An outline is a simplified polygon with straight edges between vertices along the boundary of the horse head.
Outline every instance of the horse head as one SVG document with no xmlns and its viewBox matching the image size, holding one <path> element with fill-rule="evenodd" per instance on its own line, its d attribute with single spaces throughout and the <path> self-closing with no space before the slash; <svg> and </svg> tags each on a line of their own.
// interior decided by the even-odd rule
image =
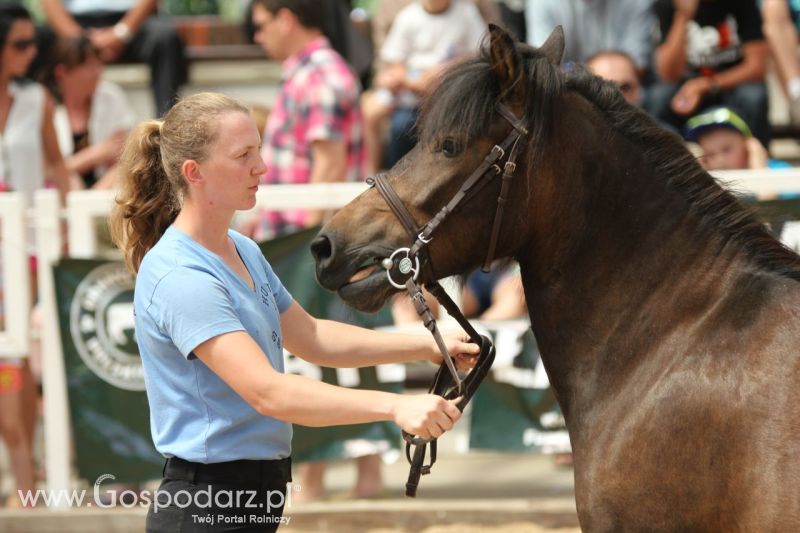
<svg viewBox="0 0 800 533">
<path fill-rule="evenodd" d="M 395 192 L 416 226 L 422 228 L 451 200 L 486 159 L 515 130 L 514 119 L 521 134 L 487 170 L 492 179 L 481 180 L 479 190 L 468 195 L 438 226 L 429 245 L 429 279 L 465 273 L 486 259 L 501 189 L 502 167 L 511 149 L 519 152 L 503 218 L 499 226 L 495 257 L 510 257 L 531 238 L 530 213 L 538 210 L 531 191 L 535 186 L 535 170 L 544 153 L 542 141 L 551 122 L 555 99 L 560 94 L 562 78 L 558 68 L 564 49 L 564 34 L 559 26 L 540 49 L 515 42 L 502 28 L 490 25 L 488 40 L 478 57 L 461 62 L 448 69 L 423 103 L 417 125 L 419 141 L 415 148 L 384 177 Z M 411 238 L 378 192 L 372 187 L 338 212 L 323 229 L 312 244 L 312 251 L 317 263 L 317 279 L 324 287 L 336 291 L 350 305 L 365 311 L 376 311 L 396 289 L 390 284 L 381 264 L 398 248 L 411 246 Z"/>
</svg>

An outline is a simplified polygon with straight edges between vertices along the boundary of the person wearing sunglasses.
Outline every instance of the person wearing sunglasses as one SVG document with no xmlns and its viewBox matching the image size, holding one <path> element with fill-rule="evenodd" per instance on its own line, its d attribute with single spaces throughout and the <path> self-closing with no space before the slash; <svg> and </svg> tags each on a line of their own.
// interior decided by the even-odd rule
<svg viewBox="0 0 800 533">
<path fill-rule="evenodd" d="M 53 102 L 42 85 L 21 79 L 36 53 L 35 29 L 28 11 L 18 5 L 0 6 L 0 191 L 20 191 L 25 195 L 28 205 L 32 205 L 35 190 L 44 188 L 48 181 L 58 187 L 63 202 L 68 188 L 68 174 L 59 150 L 53 125 Z M 17 489 L 11 493 L 5 505 L 17 507 L 21 505 L 17 491 L 34 490 L 34 472 L 31 443 L 35 421 L 35 410 L 28 408 L 36 405 L 35 390 L 27 358 L 15 359 L 0 358 L 0 432 L 8 448 Z M 28 231 L 28 252 L 33 254 L 32 232 Z M 46 176 L 46 169 L 50 169 L 50 175 Z"/>
<path fill-rule="evenodd" d="M 56 185 L 64 198 L 68 188 L 68 175 L 59 151 L 52 123 L 54 103 L 43 86 L 23 78 L 36 53 L 35 28 L 28 11 L 19 5 L 0 6 L 0 44 L 2 51 L 0 62 L 0 133 L 2 137 L 0 144 L 0 180 L 5 190 L 24 191 L 30 204 L 34 191 L 45 186 L 45 168 L 55 169 L 55 173 L 50 176 L 52 183 Z"/>
</svg>

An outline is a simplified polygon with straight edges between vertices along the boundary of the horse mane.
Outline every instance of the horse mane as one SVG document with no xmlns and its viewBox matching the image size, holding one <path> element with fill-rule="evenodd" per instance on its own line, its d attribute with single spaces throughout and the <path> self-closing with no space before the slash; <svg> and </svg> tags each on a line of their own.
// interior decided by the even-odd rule
<svg viewBox="0 0 800 533">
<path fill-rule="evenodd" d="M 657 175 L 664 178 L 671 189 L 679 192 L 687 200 L 691 214 L 697 216 L 705 226 L 713 229 L 728 242 L 735 244 L 760 266 L 796 280 L 800 280 L 800 257 L 769 233 L 764 223 L 754 209 L 741 203 L 730 191 L 723 187 L 698 163 L 696 159 L 685 147 L 681 137 L 659 125 L 651 116 L 626 101 L 613 83 L 593 75 L 581 66 L 565 75 L 565 89 L 575 91 L 594 105 L 603 115 L 612 127 L 643 151 L 645 159 L 653 165 Z"/>
<path fill-rule="evenodd" d="M 557 115 L 558 99 L 565 90 L 575 91 L 598 109 L 612 128 L 642 150 L 645 158 L 653 167 L 657 176 L 665 179 L 669 188 L 678 192 L 687 200 L 691 214 L 698 217 L 703 225 L 712 229 L 728 243 L 734 244 L 761 267 L 800 281 L 800 257 L 773 237 L 753 208 L 744 205 L 702 168 L 678 135 L 658 125 L 654 119 L 625 100 L 614 84 L 591 74 L 582 66 L 564 74 L 536 49 L 524 44 L 517 44 L 522 59 L 521 71 L 516 82 L 504 94 L 493 71 L 488 46 L 483 46 L 477 57 L 457 63 L 446 71 L 435 90 L 424 100 L 416 127 L 420 143 L 429 146 L 457 133 L 465 144 L 487 135 L 495 117 L 495 104 L 521 83 L 527 92 L 523 120 L 531 133 L 528 140 L 529 162 L 535 170 L 541 161 Z"/>
</svg>

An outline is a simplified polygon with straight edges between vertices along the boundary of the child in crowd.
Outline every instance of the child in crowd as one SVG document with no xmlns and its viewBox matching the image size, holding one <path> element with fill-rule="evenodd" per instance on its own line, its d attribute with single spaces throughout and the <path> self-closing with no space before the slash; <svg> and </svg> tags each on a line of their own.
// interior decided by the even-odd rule
<svg viewBox="0 0 800 533">
<path fill-rule="evenodd" d="M 767 168 L 786 168 L 790 166 L 787 162 L 769 159 L 767 149 L 753 136 L 747 123 L 731 109 L 726 107 L 715 107 L 695 116 L 687 121 L 685 137 L 688 141 L 697 143 L 702 150 L 701 163 L 706 170 L 760 169 Z"/>
</svg>

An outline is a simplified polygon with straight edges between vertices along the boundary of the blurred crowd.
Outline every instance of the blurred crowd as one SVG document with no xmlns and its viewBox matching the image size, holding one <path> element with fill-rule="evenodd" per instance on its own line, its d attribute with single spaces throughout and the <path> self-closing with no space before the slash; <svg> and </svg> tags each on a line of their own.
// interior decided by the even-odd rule
<svg viewBox="0 0 800 533">
<path fill-rule="evenodd" d="M 475 54 L 490 22 L 507 28 L 520 40 L 538 47 L 558 24 L 567 35 L 563 69 L 584 68 L 615 83 L 625 98 L 695 145 L 705 169 L 784 168 L 789 164 L 770 157 L 771 130 L 766 73 L 773 72 L 781 86 L 793 126 L 800 127 L 800 0 L 379 0 L 355 6 L 350 0 L 252 0 L 244 13 L 243 29 L 271 60 L 282 63 L 282 80 L 276 100 L 251 103 L 269 110 L 262 118 L 262 154 L 268 168 L 262 184 L 287 184 L 356 181 L 394 165 L 416 144 L 414 126 L 421 99 L 447 65 Z M 168 112 L 187 81 L 187 53 L 173 22 L 158 12 L 158 0 L 40 0 L 44 21 L 35 22 L 28 11 L 13 1 L 0 6 L 0 189 L 24 192 L 30 201 L 35 190 L 54 186 L 64 199 L 69 190 L 115 188 L 121 146 L 136 122 L 149 117 L 137 117 L 123 89 L 103 78 L 107 63 L 136 62 L 148 64 L 152 94 L 158 116 Z M 18 489 L 30 489 L 35 482 L 32 448 L 37 373 L 35 361 L 0 359 L 0 431 L 9 453 Z M 491 273 L 471 275 L 464 287 L 463 301 L 469 314 L 496 321 L 520 317 L 526 313 L 519 276 L 512 266 L 500 265 Z M 262 214 L 238 221 L 240 231 L 261 240 L 323 222 L 328 212 L 298 211 Z M 354 496 L 370 496 L 381 491 L 380 471 L 373 455 L 361 461 Z M 321 496 L 324 465 L 312 465 L 304 472 L 307 497 Z M 393 309 L 398 322 L 417 319 L 402 300 Z M 19 505 L 12 494 L 7 505 Z"/>
</svg>

